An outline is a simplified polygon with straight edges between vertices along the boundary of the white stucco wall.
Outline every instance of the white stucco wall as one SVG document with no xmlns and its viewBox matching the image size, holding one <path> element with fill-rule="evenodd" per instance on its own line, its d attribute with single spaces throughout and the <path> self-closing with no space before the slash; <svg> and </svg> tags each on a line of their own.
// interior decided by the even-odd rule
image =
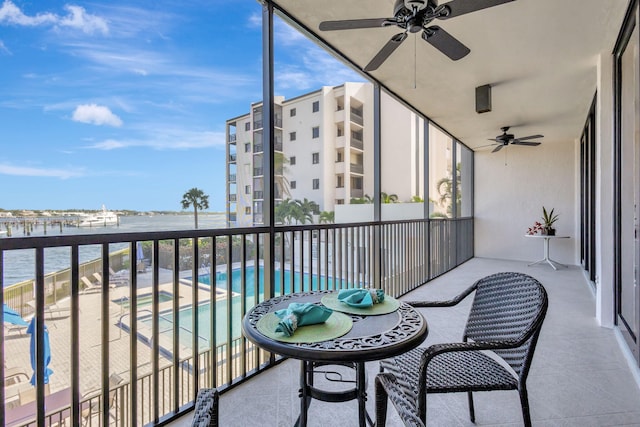
<svg viewBox="0 0 640 427">
<path fill-rule="evenodd" d="M 568 235 L 570 239 L 559 239 L 551 242 L 550 254 L 552 258 L 562 263 L 578 264 L 578 220 L 576 203 L 578 190 L 575 177 L 578 172 L 574 141 L 553 141 L 542 139 L 543 143 L 538 147 L 510 146 L 495 154 L 490 151 L 479 151 L 475 153 L 475 255 L 479 257 L 532 261 L 540 260 L 544 253 L 542 240 L 525 238 L 527 228 L 542 217 L 542 207 L 554 208 L 559 217 L 555 225 L 558 235 Z"/>
</svg>

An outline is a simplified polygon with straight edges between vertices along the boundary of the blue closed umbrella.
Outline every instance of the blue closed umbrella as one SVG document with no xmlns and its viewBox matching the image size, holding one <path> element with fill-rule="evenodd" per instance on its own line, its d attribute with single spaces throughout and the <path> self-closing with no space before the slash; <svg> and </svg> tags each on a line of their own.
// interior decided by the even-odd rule
<svg viewBox="0 0 640 427">
<path fill-rule="evenodd" d="M 3 321 L 7 323 L 24 326 L 28 326 L 28 324 L 20 315 L 20 314 L 5 304 L 3 304 Z"/>
<path fill-rule="evenodd" d="M 27 329 L 27 333 L 31 334 L 30 345 L 30 358 L 32 369 L 34 370 L 34 374 L 31 379 L 31 384 L 35 385 L 36 383 L 36 318 L 34 315 Z M 45 324 L 44 329 L 44 337 L 43 341 L 44 345 L 44 384 L 49 384 L 49 377 L 53 372 L 48 366 L 51 360 L 51 355 L 49 337 L 47 326 Z"/>
</svg>

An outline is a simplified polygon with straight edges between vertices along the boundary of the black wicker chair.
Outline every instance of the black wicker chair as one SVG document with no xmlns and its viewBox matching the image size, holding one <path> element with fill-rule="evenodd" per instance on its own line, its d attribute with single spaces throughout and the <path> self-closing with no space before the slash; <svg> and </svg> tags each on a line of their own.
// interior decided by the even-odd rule
<svg viewBox="0 0 640 427">
<path fill-rule="evenodd" d="M 380 365 L 381 373 L 375 378 L 377 427 L 386 425 L 387 397 L 393 403 L 406 426 L 421 426 L 426 424 L 426 397 L 428 393 L 467 392 L 471 422 L 475 422 L 472 391 L 518 390 L 522 407 L 524 425 L 531 426 L 526 381 L 535 347 L 547 309 L 548 300 L 545 288 L 535 279 L 522 273 L 497 273 L 481 279 L 452 300 L 439 302 L 408 302 L 415 307 L 449 307 L 457 304 L 474 291 L 476 291 L 463 336 L 463 342 L 435 344 L 427 348 L 418 348 L 392 359 L 382 361 Z M 513 372 L 498 361 L 481 350 L 490 350 L 512 368 Z"/>
<path fill-rule="evenodd" d="M 218 427 L 218 406 L 219 396 L 218 391 L 214 388 L 207 388 L 205 389 L 200 389 L 197 396 L 195 404 L 194 416 L 192 422 L 192 427 L 198 426 L 199 427 Z"/>
</svg>

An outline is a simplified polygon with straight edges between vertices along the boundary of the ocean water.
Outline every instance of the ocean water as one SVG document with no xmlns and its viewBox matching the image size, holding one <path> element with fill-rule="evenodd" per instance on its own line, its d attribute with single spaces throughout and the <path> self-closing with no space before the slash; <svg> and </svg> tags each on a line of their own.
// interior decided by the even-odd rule
<svg viewBox="0 0 640 427">
<path fill-rule="evenodd" d="M 193 215 L 157 215 L 153 216 L 121 216 L 119 226 L 85 228 L 71 227 L 63 227 L 61 232 L 58 226 L 48 226 L 45 234 L 42 224 L 35 227 L 30 236 L 52 236 L 104 233 L 119 233 L 180 230 L 193 229 L 194 225 Z M 29 249 L 24 250 L 4 251 L 4 273 L 3 282 L 5 287 L 26 280 L 34 278 L 35 250 Z M 45 250 L 45 274 L 64 269 L 70 267 L 70 248 L 51 248 Z M 198 215 L 198 224 L 200 229 L 217 228 L 225 228 L 225 214 Z M 101 257 L 101 249 L 100 245 L 88 245 L 80 248 L 80 263 L 87 262 Z M 14 229 L 12 231 L 12 237 L 1 236 L 0 240 L 22 237 L 26 237 L 22 229 Z M 114 251 L 124 248 L 126 244 L 113 244 L 110 249 Z"/>
</svg>

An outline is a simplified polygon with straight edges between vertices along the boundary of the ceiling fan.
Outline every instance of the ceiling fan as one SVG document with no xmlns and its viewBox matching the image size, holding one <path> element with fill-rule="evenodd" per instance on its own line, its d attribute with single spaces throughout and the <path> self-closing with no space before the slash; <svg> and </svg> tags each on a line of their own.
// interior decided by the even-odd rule
<svg viewBox="0 0 640 427">
<path fill-rule="evenodd" d="M 490 144 L 490 146 L 497 145 L 492 151 L 492 153 L 498 152 L 504 147 L 510 144 L 514 145 L 535 146 L 540 145 L 542 142 L 528 141 L 528 140 L 540 138 L 543 138 L 543 135 L 532 135 L 524 137 L 517 138 L 512 134 L 507 133 L 510 128 L 511 127 L 507 126 L 501 128 L 503 133 L 495 138 L 488 140 L 496 142 L 494 144 Z"/>
<path fill-rule="evenodd" d="M 433 46 L 454 61 L 465 57 L 471 50 L 443 29 L 437 25 L 431 25 L 432 21 L 436 19 L 444 20 L 456 17 L 461 15 L 510 2 L 515 0 L 453 0 L 439 6 L 436 0 L 395 0 L 393 18 L 376 18 L 329 21 L 324 21 L 319 24 L 320 31 L 329 31 L 384 27 L 396 25 L 404 31 L 393 36 L 364 68 L 364 71 L 372 71 L 377 69 L 402 43 L 410 33 L 422 32 L 421 38 Z"/>
</svg>

